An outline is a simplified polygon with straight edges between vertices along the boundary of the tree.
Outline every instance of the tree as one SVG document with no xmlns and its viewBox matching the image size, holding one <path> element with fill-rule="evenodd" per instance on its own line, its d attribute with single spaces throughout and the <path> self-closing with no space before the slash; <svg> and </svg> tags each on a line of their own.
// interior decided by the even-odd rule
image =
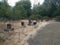
<svg viewBox="0 0 60 45">
<path fill-rule="evenodd" d="M 31 4 L 30 0 L 22 0 L 18 2 L 17 2 L 15 7 L 14 8 L 16 16 L 18 19 L 24 19 L 25 18 L 26 19 L 27 17 L 28 19 L 31 14 Z"/>
<path fill-rule="evenodd" d="M 53 13 L 53 17 L 60 17 L 60 7 L 58 7 L 56 11 Z"/>
<path fill-rule="evenodd" d="M 52 3 L 56 6 L 60 6 L 60 0 L 45 0 L 45 2 L 43 3 L 49 4 L 50 3 L 51 4 Z"/>
<path fill-rule="evenodd" d="M 46 17 L 50 18 L 53 18 L 53 13 L 57 10 L 57 6 L 52 2 L 49 2 L 49 0 L 45 0 L 45 2 L 41 5 L 35 5 L 32 10 L 32 16 L 30 16 L 34 18 L 41 19 Z"/>
<path fill-rule="evenodd" d="M 1 17 L 4 21 L 5 18 L 7 18 L 7 10 L 9 6 L 6 0 L 2 0 L 0 3 L 0 19 Z"/>
</svg>

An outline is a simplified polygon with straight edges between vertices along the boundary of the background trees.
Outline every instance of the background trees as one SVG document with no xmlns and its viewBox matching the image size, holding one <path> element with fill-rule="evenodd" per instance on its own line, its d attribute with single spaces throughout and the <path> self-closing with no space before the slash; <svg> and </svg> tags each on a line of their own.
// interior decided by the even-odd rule
<svg viewBox="0 0 60 45">
<path fill-rule="evenodd" d="M 33 11 L 32 14 L 31 18 L 33 15 L 33 18 L 39 18 L 37 19 L 44 18 L 48 18 L 46 17 L 51 18 L 55 18 L 56 16 L 60 16 L 59 11 L 58 11 L 60 8 L 60 1 L 58 0 L 45 0 L 43 4 L 41 5 L 35 5 L 32 10 Z"/>
<path fill-rule="evenodd" d="M 53 18 L 60 17 L 60 0 L 45 0 L 43 4 L 41 6 L 39 2 L 38 5 L 34 5 L 32 9 L 31 7 L 31 3 L 30 0 L 22 0 L 16 3 L 17 4 L 13 7 L 9 6 L 8 2 L 6 1 L 8 0 L 2 0 L 0 3 L 0 19 L 5 20 L 6 19 L 10 20 L 14 20 L 27 19 L 36 19 L 49 18 Z"/>
<path fill-rule="evenodd" d="M 0 3 L 0 19 L 4 20 L 8 18 L 7 12 L 9 11 L 7 10 L 9 7 L 9 6 L 7 2 L 7 0 L 2 0 Z"/>
<path fill-rule="evenodd" d="M 22 1 L 17 2 L 15 7 L 14 8 L 16 17 L 19 19 L 26 19 L 30 17 L 31 13 L 31 4 L 30 0 L 20 0 Z"/>
</svg>

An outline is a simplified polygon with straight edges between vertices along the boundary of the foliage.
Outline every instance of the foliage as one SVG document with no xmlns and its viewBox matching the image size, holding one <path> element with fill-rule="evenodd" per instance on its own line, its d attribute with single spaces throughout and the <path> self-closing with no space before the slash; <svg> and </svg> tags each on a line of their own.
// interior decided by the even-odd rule
<svg viewBox="0 0 60 45">
<path fill-rule="evenodd" d="M 2 1 L 1 3 L 0 1 L 0 19 L 3 19 L 7 18 L 7 10 L 9 6 L 7 2 L 6 1 Z"/>
<path fill-rule="evenodd" d="M 0 43 L 5 41 L 6 40 L 2 37 L 0 37 Z"/>
<path fill-rule="evenodd" d="M 9 3 L 8 5 L 7 0 L 2 0 L 0 3 L 0 21 L 1 19 L 4 20 L 14 20 L 27 19 L 36 19 L 49 18 L 54 18 L 59 16 L 60 18 L 60 1 L 58 0 L 45 0 L 43 4 L 41 6 L 38 2 L 38 5 L 34 5 L 32 9 L 31 7 L 31 3 L 30 0 L 22 0 L 16 3 L 17 4 L 13 7 L 9 6 Z"/>
<path fill-rule="evenodd" d="M 22 0 L 18 2 L 17 1 L 15 8 L 14 6 L 15 14 L 16 18 L 20 19 L 24 19 L 29 18 L 29 17 L 31 14 L 31 2 L 28 0 Z"/>
</svg>

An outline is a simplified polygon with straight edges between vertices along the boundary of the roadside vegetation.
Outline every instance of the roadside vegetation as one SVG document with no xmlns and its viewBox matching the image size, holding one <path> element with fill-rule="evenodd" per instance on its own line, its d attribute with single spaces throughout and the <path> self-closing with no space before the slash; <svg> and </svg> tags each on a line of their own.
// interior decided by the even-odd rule
<svg viewBox="0 0 60 45">
<path fill-rule="evenodd" d="M 5 41 L 6 40 L 2 37 L 0 37 L 0 43 Z"/>
</svg>

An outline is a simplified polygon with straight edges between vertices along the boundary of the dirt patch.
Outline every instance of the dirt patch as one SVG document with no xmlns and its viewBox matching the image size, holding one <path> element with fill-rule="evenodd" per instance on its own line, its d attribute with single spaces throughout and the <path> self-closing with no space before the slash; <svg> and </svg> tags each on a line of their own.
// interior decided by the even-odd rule
<svg viewBox="0 0 60 45">
<path fill-rule="evenodd" d="M 21 21 L 17 22 L 6 22 L 5 24 L 9 23 L 13 24 L 14 30 L 15 31 L 11 31 L 5 34 L 8 38 L 6 40 L 3 44 L 4 45 L 27 45 L 26 41 L 30 36 L 31 34 L 35 34 L 36 31 L 47 24 L 49 23 L 47 22 L 38 22 L 36 25 L 32 26 L 28 26 L 28 20 L 21 20 L 25 22 L 25 27 L 21 27 Z"/>
</svg>

